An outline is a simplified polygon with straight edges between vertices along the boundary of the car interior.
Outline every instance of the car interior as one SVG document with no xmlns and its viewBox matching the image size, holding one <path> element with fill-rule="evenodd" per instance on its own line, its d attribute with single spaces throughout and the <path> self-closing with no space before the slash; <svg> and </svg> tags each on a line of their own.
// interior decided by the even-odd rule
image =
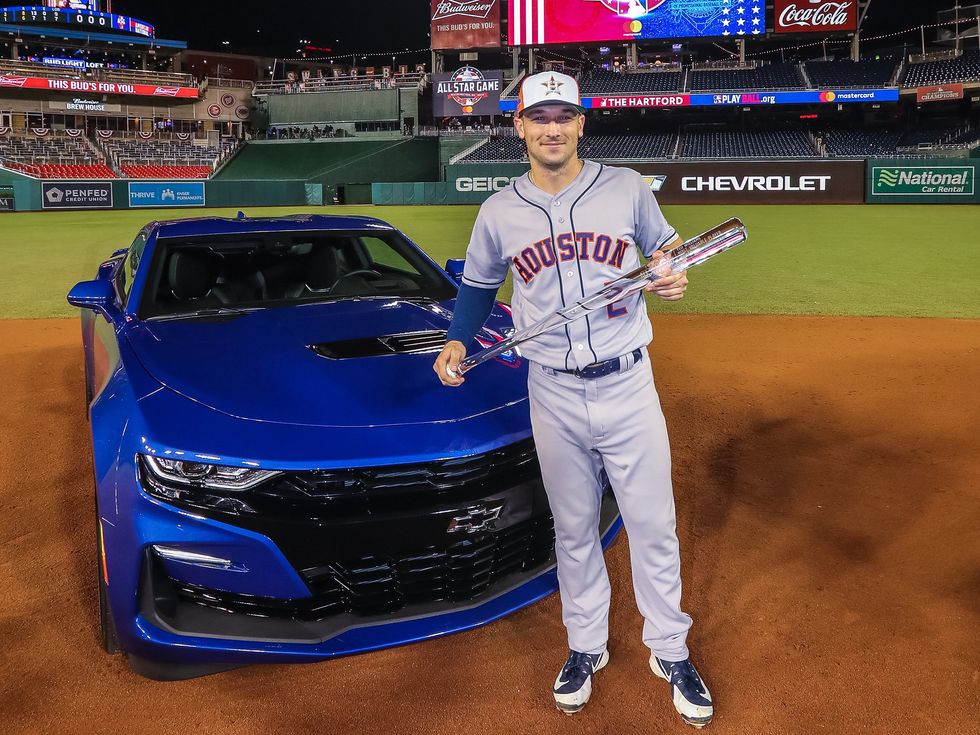
<svg viewBox="0 0 980 735">
<path fill-rule="evenodd" d="M 160 241 L 147 295 L 143 303 L 142 318 L 173 315 L 220 307 L 235 308 L 258 307 L 343 298 L 397 296 L 441 299 L 453 296 L 452 287 L 406 244 L 396 238 L 384 239 L 374 234 L 338 234 L 281 233 L 266 237 L 230 238 Z"/>
</svg>

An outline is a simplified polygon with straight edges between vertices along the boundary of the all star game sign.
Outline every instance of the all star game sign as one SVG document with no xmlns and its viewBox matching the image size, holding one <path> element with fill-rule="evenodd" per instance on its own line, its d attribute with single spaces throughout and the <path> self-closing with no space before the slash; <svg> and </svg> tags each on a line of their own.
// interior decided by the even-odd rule
<svg viewBox="0 0 980 735">
<path fill-rule="evenodd" d="M 499 70 L 489 71 L 482 71 L 471 66 L 464 66 L 449 74 L 435 74 L 433 84 L 433 113 L 435 117 L 484 116 L 500 114 L 499 101 L 502 88 L 503 72 Z"/>
</svg>

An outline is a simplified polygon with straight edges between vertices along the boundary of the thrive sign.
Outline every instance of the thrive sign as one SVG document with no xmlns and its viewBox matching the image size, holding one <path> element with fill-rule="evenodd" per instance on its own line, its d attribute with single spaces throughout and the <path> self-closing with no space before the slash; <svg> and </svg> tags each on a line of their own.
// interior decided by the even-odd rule
<svg viewBox="0 0 980 735">
<path fill-rule="evenodd" d="M 923 196 L 946 195 L 972 196 L 975 192 L 975 170 L 973 166 L 873 166 L 872 171 L 872 194 L 880 196 Z"/>
</svg>

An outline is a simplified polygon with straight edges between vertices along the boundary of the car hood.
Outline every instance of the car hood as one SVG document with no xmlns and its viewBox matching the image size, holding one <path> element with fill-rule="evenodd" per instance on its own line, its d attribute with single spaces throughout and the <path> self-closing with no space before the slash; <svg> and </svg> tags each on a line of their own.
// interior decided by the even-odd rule
<svg viewBox="0 0 980 735">
<path fill-rule="evenodd" d="M 138 322 L 128 330 L 128 339 L 143 366 L 157 381 L 189 399 L 233 417 L 263 422 L 326 427 L 373 427 L 460 421 L 492 412 L 526 400 L 526 367 L 493 362 L 484 365 L 458 390 L 441 386 L 431 368 L 436 353 L 325 357 L 310 347 L 359 340 L 369 343 L 379 336 L 447 329 L 452 314 L 440 305 L 396 300 L 360 300 L 266 309 L 238 316 Z"/>
</svg>

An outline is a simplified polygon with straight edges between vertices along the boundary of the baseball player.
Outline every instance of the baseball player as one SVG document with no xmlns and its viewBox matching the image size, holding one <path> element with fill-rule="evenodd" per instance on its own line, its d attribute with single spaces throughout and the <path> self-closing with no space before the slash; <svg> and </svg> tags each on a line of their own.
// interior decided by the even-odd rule
<svg viewBox="0 0 980 735">
<path fill-rule="evenodd" d="M 533 435 L 554 520 L 562 614 L 571 651 L 552 689 L 557 708 L 571 714 L 583 708 L 591 696 L 594 675 L 610 661 L 607 646 L 610 590 L 598 529 L 601 494 L 607 478 L 614 491 L 628 535 L 635 595 L 644 620 L 643 641 L 651 650 L 650 669 L 671 684 L 672 702 L 686 723 L 702 728 L 714 716 L 711 695 L 689 658 L 686 638 L 692 619 L 680 609 L 681 583 L 667 432 L 646 351 L 653 332 L 641 292 L 523 344 L 522 352 L 529 362 L 529 400 Z M 531 171 L 482 204 L 467 251 L 463 278 L 446 344 L 433 366 L 443 385 L 457 387 L 465 381 L 456 370 L 474 336 L 485 321 L 509 269 L 514 273 L 513 315 L 519 329 L 593 292 L 640 264 L 639 253 L 656 260 L 681 240 L 664 218 L 652 192 L 636 172 L 579 159 L 576 148 L 586 121 L 575 79 L 564 74 L 548 72 L 527 76 L 521 86 L 514 128 L 527 145 Z M 668 302 L 682 298 L 688 284 L 685 274 L 669 274 L 646 288 Z"/>
</svg>

